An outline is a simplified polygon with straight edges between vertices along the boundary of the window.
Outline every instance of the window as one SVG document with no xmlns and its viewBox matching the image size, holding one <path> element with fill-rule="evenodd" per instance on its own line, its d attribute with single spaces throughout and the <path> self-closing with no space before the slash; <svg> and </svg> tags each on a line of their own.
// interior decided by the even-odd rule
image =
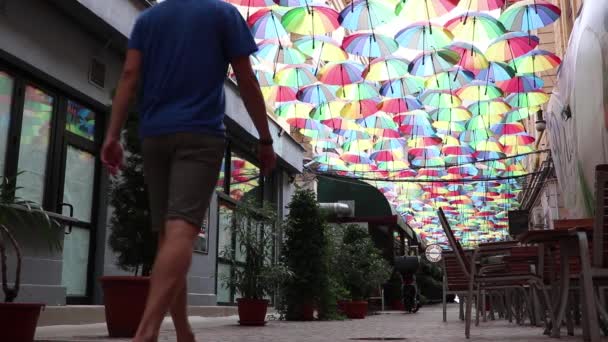
<svg viewBox="0 0 608 342">
<path fill-rule="evenodd" d="M 254 198 L 261 198 L 260 175 L 260 169 L 250 162 L 234 154 L 233 153 L 231 163 L 230 188 L 230 197 L 237 201 L 239 201 L 247 197 L 255 196 Z"/>
<path fill-rule="evenodd" d="M 19 150 L 17 187 L 18 189 L 16 195 L 20 198 L 38 203 L 43 203 L 47 160 L 47 156 L 50 140 L 50 127 L 54 103 L 54 98 L 38 88 L 28 85 L 25 89 L 25 98 L 24 102 Z"/>
<path fill-rule="evenodd" d="M 197 241 L 195 243 L 194 251 L 200 253 L 208 253 L 208 242 L 209 220 L 209 211 L 210 209 L 208 208 L 207 212 L 200 229 Z"/>
<path fill-rule="evenodd" d="M 6 73 L 0 71 L 0 175 L 4 172 L 7 147 L 11 115 L 11 107 L 13 95 L 14 79 Z"/>
<path fill-rule="evenodd" d="M 63 214 L 67 216 L 71 216 L 84 222 L 91 222 L 91 211 L 93 200 L 95 165 L 95 157 L 91 154 L 69 145 L 67 147 L 63 199 L 63 203 L 69 203 L 73 208 L 73 213 L 69 212 L 67 207 L 63 207 Z"/>
<path fill-rule="evenodd" d="M 89 140 L 94 141 L 95 133 L 95 113 L 91 110 L 73 101 L 69 100 L 68 102 L 66 122 L 66 130 L 77 135 Z"/>
</svg>

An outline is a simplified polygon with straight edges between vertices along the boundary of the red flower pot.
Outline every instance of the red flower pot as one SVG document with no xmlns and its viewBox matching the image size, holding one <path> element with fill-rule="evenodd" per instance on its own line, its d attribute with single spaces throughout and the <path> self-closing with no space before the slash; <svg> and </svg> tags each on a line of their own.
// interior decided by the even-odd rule
<svg viewBox="0 0 608 342">
<path fill-rule="evenodd" d="M 345 313 L 348 318 L 353 319 L 362 319 L 366 317 L 368 309 L 368 302 L 366 301 L 352 301 L 347 303 L 346 304 L 345 309 Z"/>
<path fill-rule="evenodd" d="M 239 320 L 239 324 L 249 326 L 261 326 L 266 324 L 266 316 L 268 305 L 268 300 L 250 299 L 242 298 L 237 299 Z"/>
<path fill-rule="evenodd" d="M 34 339 L 35 332 L 41 310 L 46 304 L 34 303 L 0 303 L 0 341 L 23 342 L 32 342 Z"/>
<path fill-rule="evenodd" d="M 404 300 L 398 299 L 392 301 L 390 306 L 392 310 L 401 311 L 405 310 L 405 309 L 403 301 Z"/>
<path fill-rule="evenodd" d="M 108 332 L 110 337 L 122 337 L 129 338 L 135 336 L 137 329 L 142 317 L 145 307 L 150 285 L 149 277 L 119 276 L 103 276 L 100 280 L 104 293 L 104 299 L 106 319 Z"/>
</svg>

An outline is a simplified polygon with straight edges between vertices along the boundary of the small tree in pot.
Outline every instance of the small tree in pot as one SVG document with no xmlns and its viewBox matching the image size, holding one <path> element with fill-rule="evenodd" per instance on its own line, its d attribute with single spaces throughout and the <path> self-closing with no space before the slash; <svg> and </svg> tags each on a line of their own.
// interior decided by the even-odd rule
<svg viewBox="0 0 608 342">
<path fill-rule="evenodd" d="M 274 228 L 276 221 L 276 215 L 270 205 L 265 205 L 261 208 L 255 206 L 254 200 L 246 199 L 237 206 L 234 213 L 231 230 L 238 242 L 236 249 L 228 248 L 221 252 L 223 257 L 231 263 L 231 272 L 222 279 L 227 287 L 234 289 L 242 297 L 237 300 L 240 325 L 264 325 L 268 304 L 268 298 L 273 295 L 279 285 L 289 278 L 291 274 L 283 264 L 273 260 L 274 243 L 276 239 Z M 237 259 L 237 250 L 245 256 L 244 263 Z"/>
<path fill-rule="evenodd" d="M 338 258 L 338 264 L 342 274 L 342 281 L 349 292 L 351 296 L 351 302 L 346 304 L 345 310 L 348 318 L 364 318 L 367 312 L 367 300 L 374 289 L 376 289 L 387 281 L 391 274 L 391 267 L 387 261 L 381 256 L 381 251 L 377 249 L 367 231 L 356 225 L 349 225 L 346 229 L 343 240 L 343 247 Z"/>
<path fill-rule="evenodd" d="M 0 303 L 0 341 L 16 341 L 29 342 L 33 340 L 40 312 L 44 304 L 40 303 L 14 303 L 19 293 L 21 280 L 22 250 L 19 241 L 28 241 L 29 245 L 36 247 L 36 243 L 44 242 L 46 248 L 53 250 L 60 250 L 63 234 L 58 223 L 53 220 L 37 205 L 29 201 L 18 199 L 15 195 L 17 188 L 14 180 L 10 181 L 3 177 L 0 183 L 0 254 L 2 289 L 4 293 L 4 303 Z M 13 285 L 9 285 L 8 270 L 8 252 L 11 247 L 15 258 L 15 273 Z"/>
<path fill-rule="evenodd" d="M 137 130 L 138 123 L 137 115 L 129 115 L 123 136 L 125 144 L 126 158 L 125 167 L 119 177 L 112 180 L 110 203 L 113 209 L 110 226 L 109 246 L 116 255 L 116 263 L 119 268 L 134 274 L 134 276 L 106 276 L 100 278 L 104 292 L 105 309 L 109 335 L 113 337 L 132 337 L 135 333 L 145 307 L 149 286 L 149 277 L 156 254 L 157 244 L 157 234 L 150 229 L 150 220 L 148 195 L 143 173 L 143 162 Z"/>
</svg>

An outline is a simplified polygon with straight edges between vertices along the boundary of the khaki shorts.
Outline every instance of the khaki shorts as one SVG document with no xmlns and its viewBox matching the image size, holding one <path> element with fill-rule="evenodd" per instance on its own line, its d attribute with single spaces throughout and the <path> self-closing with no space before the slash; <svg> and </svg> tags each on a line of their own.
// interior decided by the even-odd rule
<svg viewBox="0 0 608 342">
<path fill-rule="evenodd" d="M 182 219 L 196 226 L 200 226 L 203 222 L 212 195 L 216 186 L 225 150 L 225 138 L 193 133 L 178 133 L 164 136 L 147 138 L 143 140 L 142 148 L 145 180 L 148 187 L 151 214 L 152 230 L 159 231 L 163 229 L 167 220 L 172 219 Z"/>
</svg>

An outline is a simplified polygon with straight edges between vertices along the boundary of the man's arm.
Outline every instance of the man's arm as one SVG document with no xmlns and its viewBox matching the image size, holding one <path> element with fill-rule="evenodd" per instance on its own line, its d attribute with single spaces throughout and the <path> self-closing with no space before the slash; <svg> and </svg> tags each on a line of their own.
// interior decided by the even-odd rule
<svg viewBox="0 0 608 342">
<path fill-rule="evenodd" d="M 108 168 L 111 173 L 115 174 L 122 165 L 123 153 L 120 143 L 120 133 L 128 115 L 128 110 L 131 99 L 134 97 L 140 77 L 142 60 L 142 55 L 139 50 L 129 49 L 127 53 L 126 59 L 116 93 L 113 100 L 111 117 L 101 155 L 102 161 Z"/>
<path fill-rule="evenodd" d="M 265 102 L 257 80 L 251 66 L 249 56 L 235 57 L 231 62 L 237 81 L 241 97 L 248 112 L 260 136 L 260 142 L 258 150 L 259 157 L 263 174 L 268 175 L 274 169 L 276 162 L 276 157 L 272 145 L 272 138 L 269 130 L 267 118 Z"/>
</svg>

